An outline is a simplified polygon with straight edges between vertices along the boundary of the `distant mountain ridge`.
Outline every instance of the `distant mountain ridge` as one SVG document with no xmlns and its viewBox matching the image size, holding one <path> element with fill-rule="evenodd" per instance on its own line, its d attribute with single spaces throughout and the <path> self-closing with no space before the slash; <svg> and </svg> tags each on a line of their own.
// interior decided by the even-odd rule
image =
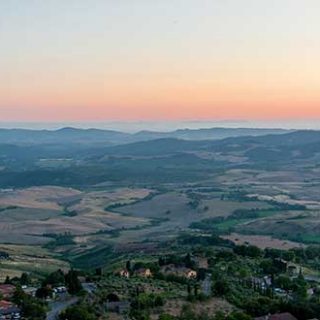
<svg viewBox="0 0 320 320">
<path fill-rule="evenodd" d="M 0 129 L 0 143 L 21 145 L 58 144 L 83 144 L 112 145 L 125 144 L 164 138 L 173 138 L 185 140 L 217 140 L 231 137 L 250 136 L 260 136 L 270 134 L 283 134 L 291 132 L 293 130 L 277 129 L 258 129 L 236 128 L 222 128 L 200 129 L 181 129 L 169 132 L 142 131 L 132 134 L 113 130 L 91 129 L 80 129 L 69 127 L 56 130 L 38 130 L 16 129 Z"/>
<path fill-rule="evenodd" d="M 298 172 L 306 168 L 310 170 L 308 178 L 318 183 L 318 164 L 320 160 L 320 131 L 307 130 L 290 132 L 282 134 L 270 134 L 259 136 L 248 136 L 229 137 L 224 139 L 188 140 L 173 137 L 139 141 L 133 142 L 127 138 L 117 145 L 105 142 L 106 134 L 103 130 L 103 140 L 96 140 L 95 133 L 102 134 L 90 129 L 89 134 L 94 136 L 92 141 L 88 137 L 88 131 L 66 128 L 52 134 L 58 138 L 54 143 L 50 132 L 50 143 L 42 143 L 27 145 L 0 142 L 0 188 L 31 186 L 37 185 L 86 186 L 109 182 L 127 185 L 139 181 L 139 183 L 155 183 L 190 182 L 203 180 L 212 175 L 230 169 L 237 169 L 291 171 Z M 115 136 L 120 137 L 116 131 Z M 49 133 L 45 131 L 44 136 Z"/>
<path fill-rule="evenodd" d="M 135 137 L 139 137 L 139 136 L 150 139 L 167 138 L 175 138 L 187 140 L 215 140 L 222 139 L 230 137 L 247 136 L 258 136 L 270 134 L 282 134 L 291 132 L 294 130 L 276 129 L 271 129 L 239 128 L 232 128 L 216 127 L 214 128 L 188 129 L 180 129 L 166 133 L 165 132 L 142 131 L 135 134 Z"/>
<path fill-rule="evenodd" d="M 103 152 L 110 155 L 125 156 L 123 155 L 131 156 L 155 156 L 167 154 L 172 154 L 182 152 L 211 152 L 227 154 L 240 154 L 256 159 L 259 154 L 259 161 L 263 161 L 264 155 L 266 160 L 271 159 L 278 160 L 279 157 L 288 159 L 298 157 L 308 157 L 320 153 L 320 131 L 306 130 L 301 130 L 282 134 L 270 134 L 259 136 L 247 136 L 229 137 L 224 139 L 214 140 L 186 140 L 174 138 L 163 138 L 126 144 L 124 145 L 112 146 L 105 148 Z M 296 152 L 296 157 L 291 153 Z"/>
<path fill-rule="evenodd" d="M 80 129 L 67 127 L 56 130 L 39 130 L 17 129 L 0 129 L 0 143 L 21 144 L 25 144 L 29 145 L 34 144 L 43 144 L 56 143 L 60 144 L 73 143 L 91 143 L 89 142 L 98 143 L 113 144 L 113 142 L 119 142 L 125 140 L 129 135 L 128 134 L 111 130 L 89 129 Z"/>
</svg>

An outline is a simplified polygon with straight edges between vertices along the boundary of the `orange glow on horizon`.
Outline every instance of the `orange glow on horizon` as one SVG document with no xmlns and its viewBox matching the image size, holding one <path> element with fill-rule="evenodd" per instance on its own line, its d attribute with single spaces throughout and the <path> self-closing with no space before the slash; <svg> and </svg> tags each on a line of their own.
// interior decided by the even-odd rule
<svg viewBox="0 0 320 320">
<path fill-rule="evenodd" d="M 186 119 L 279 119 L 320 118 L 319 95 L 314 84 L 307 87 L 296 84 L 273 85 L 265 82 L 255 83 L 235 82 L 202 80 L 194 83 L 167 81 L 160 81 L 151 83 L 123 81 L 109 85 L 102 83 L 84 83 L 74 84 L 63 87 L 53 86 L 42 86 L 40 92 L 38 89 L 40 85 L 17 88 L 11 88 L 12 92 L 1 104 L 8 107 L 3 109 L 1 117 L 5 119 L 14 120 L 19 119 L 24 120 L 28 119 L 61 121 L 110 120 L 141 120 L 168 119 L 177 120 Z"/>
<path fill-rule="evenodd" d="M 205 1 L 202 6 L 195 0 L 177 1 L 173 0 L 153 1 L 109 1 L 97 0 L 93 6 L 89 0 L 66 1 L 58 0 L 51 3 L 43 2 L 13 4 L 8 0 L 0 11 L 1 28 L 0 91 L 0 121 L 58 121 L 127 120 L 234 119 L 281 119 L 320 118 L 320 53 L 319 0 L 310 0 L 307 4 L 298 0 L 272 1 L 268 0 L 254 1 L 249 0 Z"/>
</svg>

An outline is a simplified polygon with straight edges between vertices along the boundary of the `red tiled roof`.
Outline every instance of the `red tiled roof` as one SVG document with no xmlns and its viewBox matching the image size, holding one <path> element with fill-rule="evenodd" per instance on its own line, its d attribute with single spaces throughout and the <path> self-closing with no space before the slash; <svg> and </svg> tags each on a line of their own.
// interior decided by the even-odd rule
<svg viewBox="0 0 320 320">
<path fill-rule="evenodd" d="M 15 290 L 15 286 L 8 284 L 0 284 L 0 293 L 5 297 L 9 296 L 13 294 Z"/>
<path fill-rule="evenodd" d="M 0 303 L 0 309 L 5 309 L 10 308 L 14 305 L 10 302 L 5 300 L 1 300 Z"/>
<path fill-rule="evenodd" d="M 15 289 L 15 286 L 10 284 L 0 284 L 0 290 L 10 290 Z"/>
</svg>

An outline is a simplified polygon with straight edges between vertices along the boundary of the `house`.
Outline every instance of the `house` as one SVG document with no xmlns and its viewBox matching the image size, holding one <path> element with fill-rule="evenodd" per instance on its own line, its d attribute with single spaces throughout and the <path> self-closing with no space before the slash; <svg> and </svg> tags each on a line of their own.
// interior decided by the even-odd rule
<svg viewBox="0 0 320 320">
<path fill-rule="evenodd" d="M 292 264 L 288 264 L 287 269 L 287 271 L 290 276 L 294 276 L 298 275 L 299 271 L 297 266 L 296 265 L 291 263 Z"/>
<path fill-rule="evenodd" d="M 197 277 L 197 272 L 193 270 L 189 269 L 191 270 L 187 270 L 185 273 L 185 276 L 189 279 L 196 279 Z"/>
<path fill-rule="evenodd" d="M 197 272 L 189 268 L 183 267 L 176 267 L 175 265 L 171 264 L 172 265 L 168 265 L 161 268 L 161 272 L 165 274 L 171 275 L 175 275 L 180 277 L 184 277 L 189 279 L 193 279 L 197 278 Z"/>
<path fill-rule="evenodd" d="M 268 315 L 260 317 L 255 318 L 254 320 L 296 320 L 298 319 L 291 314 L 287 312 L 285 313 L 279 313 L 271 315 Z"/>
<path fill-rule="evenodd" d="M 275 258 L 273 261 L 274 266 L 283 272 L 287 272 L 288 264 L 289 263 L 285 260 L 280 258 Z"/>
<path fill-rule="evenodd" d="M 23 291 L 28 295 L 34 297 L 35 297 L 37 289 L 38 288 L 32 287 L 22 287 Z"/>
<path fill-rule="evenodd" d="M 137 270 L 136 269 L 135 273 L 138 277 L 139 276 L 147 278 L 152 277 L 152 273 L 150 269 L 148 268 L 141 268 Z"/>
<path fill-rule="evenodd" d="M 17 288 L 13 285 L 9 284 L 0 284 L 0 293 L 3 298 L 8 298 L 12 297 L 16 289 Z"/>
<path fill-rule="evenodd" d="M 120 270 L 119 273 L 120 276 L 125 278 L 129 278 L 130 276 L 130 274 L 128 270 L 124 269 L 122 270 Z"/>
<path fill-rule="evenodd" d="M 19 308 L 12 303 L 8 301 L 4 300 L 1 300 L 0 303 L 0 319 L 6 320 L 7 319 L 17 319 L 15 320 L 21 319 L 20 312 L 21 312 Z"/>
</svg>

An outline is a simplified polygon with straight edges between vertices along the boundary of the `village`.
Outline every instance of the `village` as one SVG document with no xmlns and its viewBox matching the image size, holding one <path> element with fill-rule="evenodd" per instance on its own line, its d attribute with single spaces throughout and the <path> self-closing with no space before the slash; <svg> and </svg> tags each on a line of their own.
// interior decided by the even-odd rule
<svg viewBox="0 0 320 320">
<path fill-rule="evenodd" d="M 301 252 L 282 252 L 275 250 L 259 250 L 249 245 L 226 250 L 222 249 L 208 251 L 203 247 L 199 247 L 191 253 L 170 254 L 158 256 L 144 256 L 118 261 L 109 267 L 98 267 L 94 271 L 68 270 L 58 270 L 40 281 L 30 274 L 23 273 L 20 278 L 7 278 L 4 284 L 0 284 L 0 320 L 37 319 L 70 319 L 70 313 L 75 314 L 80 310 L 84 316 L 78 320 L 87 319 L 85 315 L 90 314 L 93 319 L 181 319 L 184 308 L 189 307 L 195 317 L 202 317 L 206 313 L 209 319 L 214 319 L 218 315 L 224 315 L 222 319 L 287 320 L 316 319 L 320 303 L 320 280 L 318 272 L 312 272 L 307 260 L 300 259 Z M 295 310 L 302 300 L 304 305 Z M 232 318 L 235 314 L 239 318 Z"/>
</svg>

